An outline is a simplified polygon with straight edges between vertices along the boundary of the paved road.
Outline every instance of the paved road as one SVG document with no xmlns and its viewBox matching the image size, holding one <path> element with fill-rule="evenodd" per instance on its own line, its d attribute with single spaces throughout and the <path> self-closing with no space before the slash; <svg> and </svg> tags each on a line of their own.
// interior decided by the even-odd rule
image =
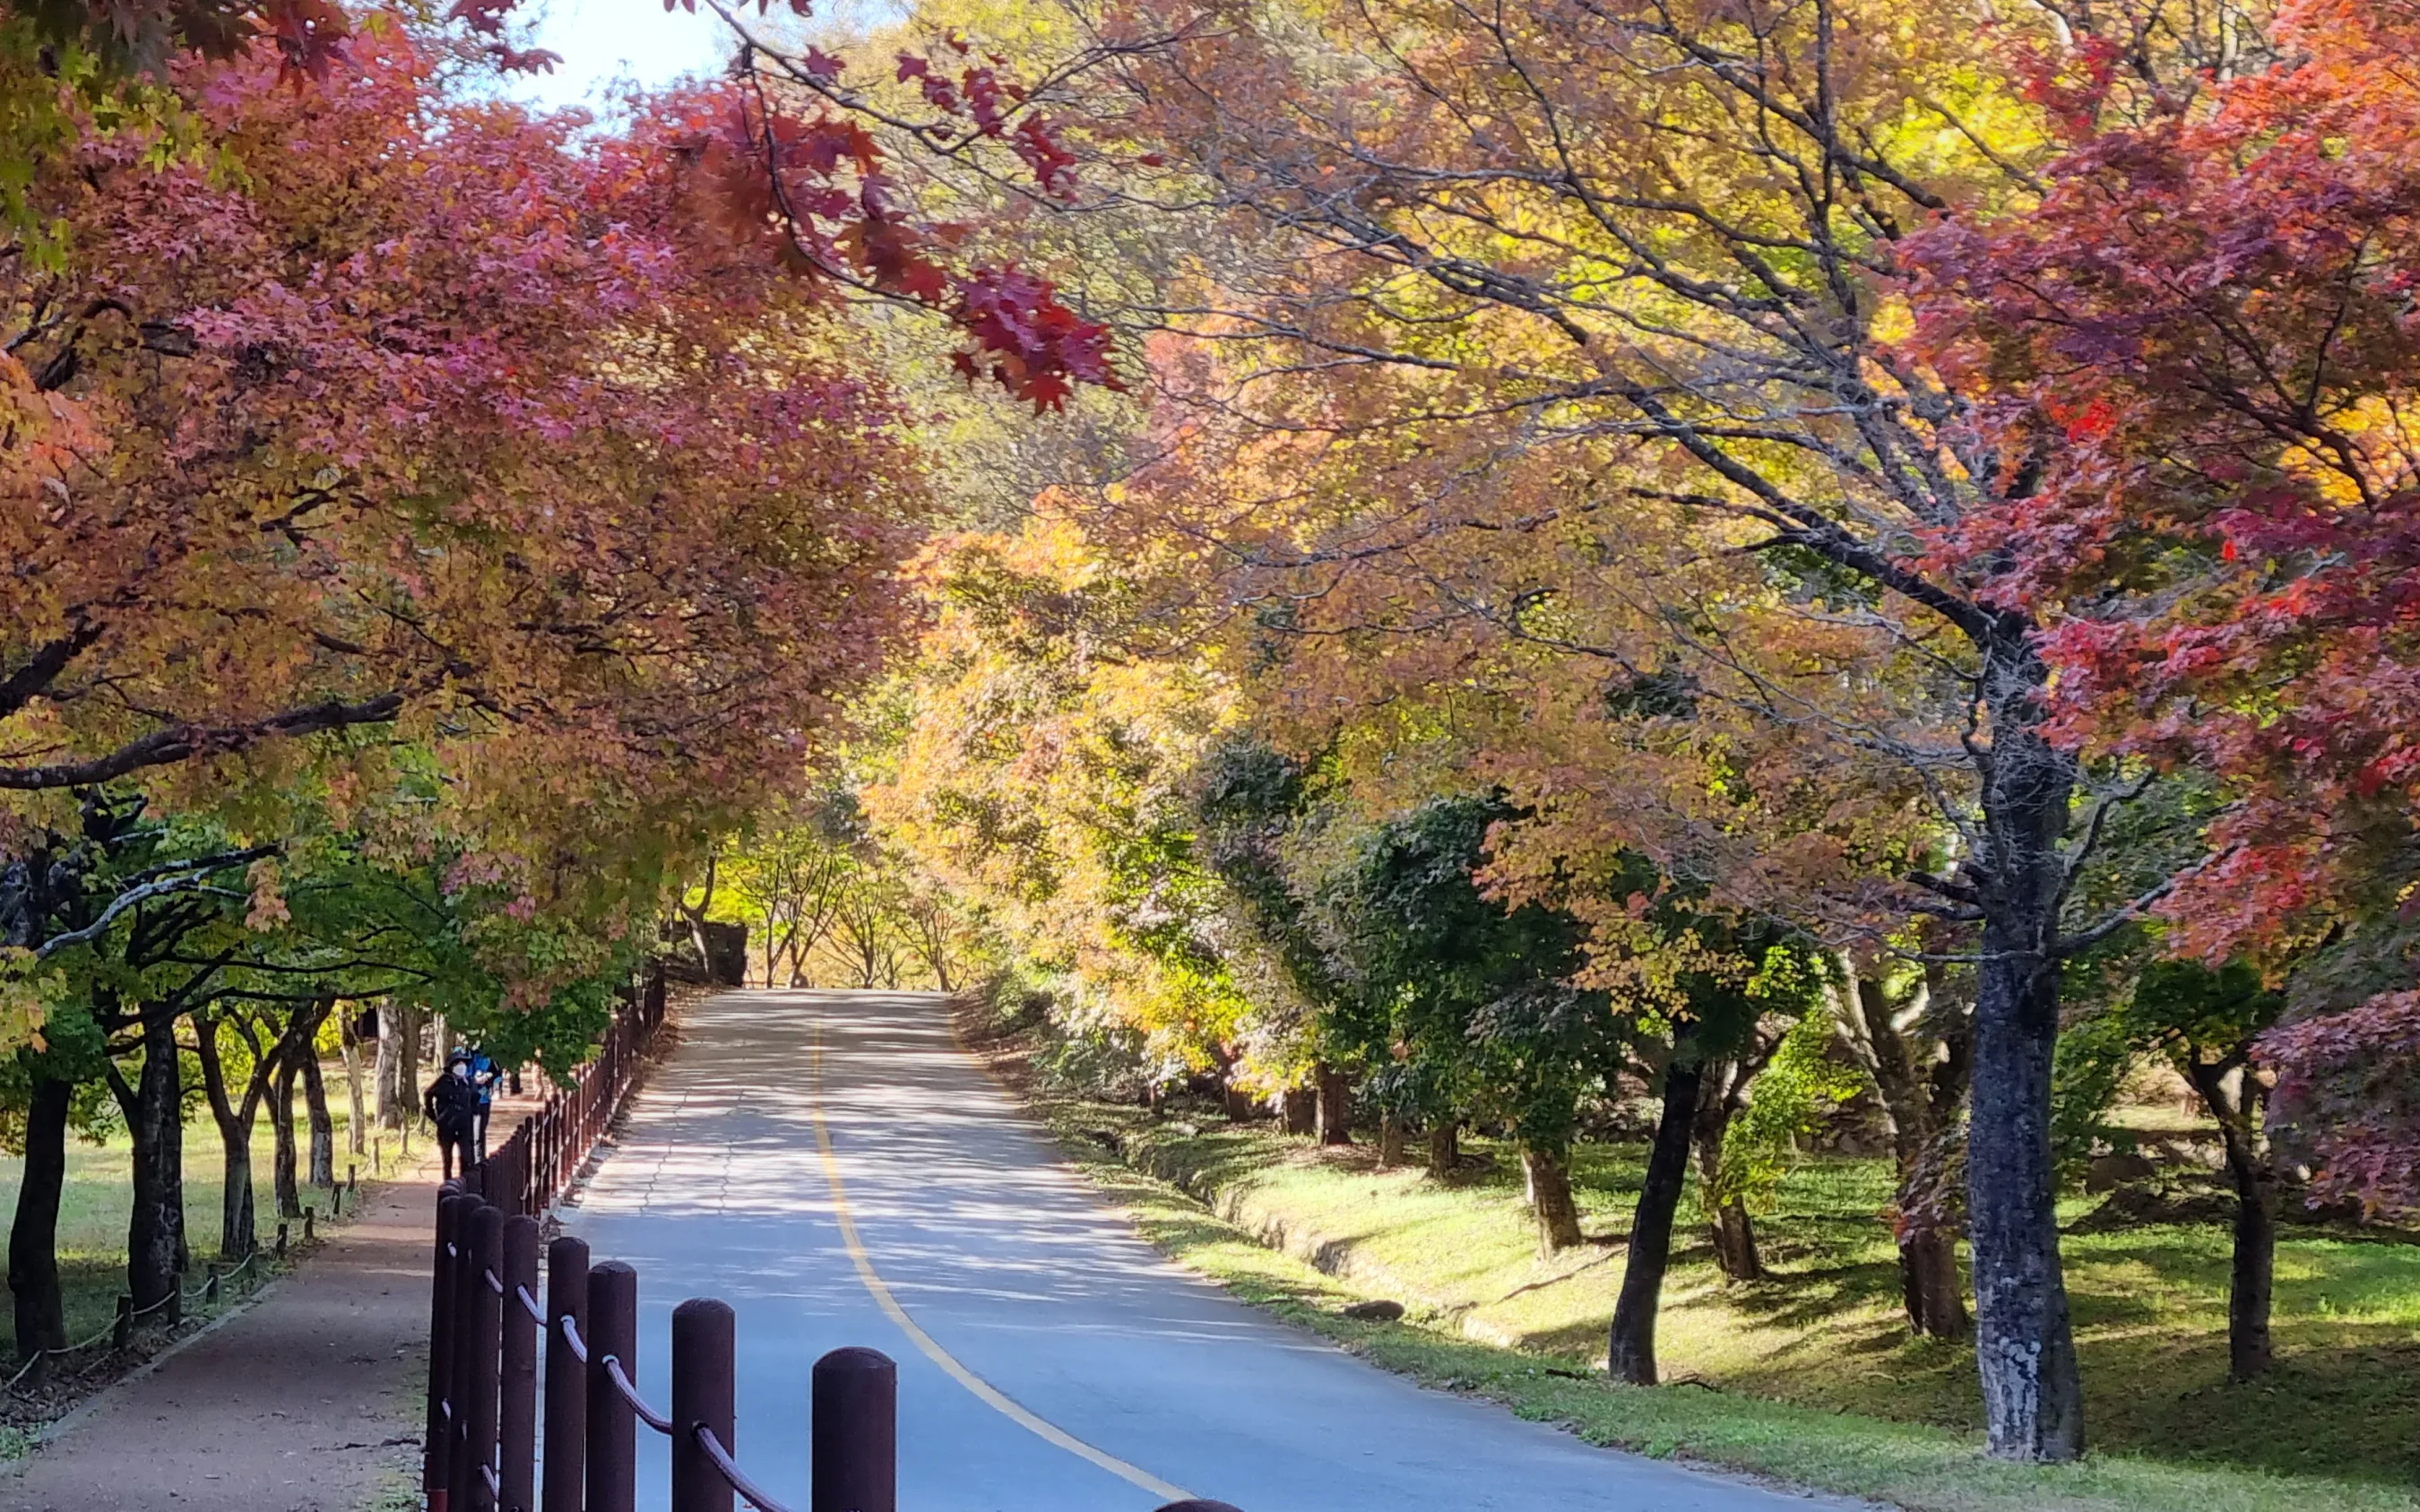
<svg viewBox="0 0 2420 1512">
<path fill-rule="evenodd" d="M 1099 1202 L 952 1038 L 939 999 L 924 995 L 749 993 L 721 996 L 686 1015 L 682 1045 L 642 1092 L 624 1135 L 565 1221 L 596 1253 L 636 1265 L 642 1285 L 641 1385 L 652 1401 L 668 1400 L 665 1357 L 671 1306 L 688 1295 L 719 1295 L 738 1311 L 740 1459 L 771 1492 L 805 1502 L 807 1372 L 816 1354 L 842 1344 L 871 1344 L 900 1361 L 902 1512 L 1144 1512 L 1182 1493 L 1227 1500 L 1250 1512 L 1804 1512 L 1815 1504 L 1594 1448 L 1487 1405 L 1419 1389 L 1255 1312 L 1159 1256 Z M 643 1432 L 643 1481 L 662 1507 L 662 1441 Z"/>
</svg>

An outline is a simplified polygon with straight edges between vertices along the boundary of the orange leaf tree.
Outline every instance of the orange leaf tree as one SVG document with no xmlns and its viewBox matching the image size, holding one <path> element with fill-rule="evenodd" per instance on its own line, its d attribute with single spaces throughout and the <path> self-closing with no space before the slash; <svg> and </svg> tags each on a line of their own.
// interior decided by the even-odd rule
<svg viewBox="0 0 2420 1512">
<path fill-rule="evenodd" d="M 2207 59 L 2233 58 L 2240 16 L 2157 25 L 2121 6 L 2058 35 L 1967 8 L 1628 0 L 1481 8 L 1407 0 L 1280 17 L 1247 6 L 1135 0 L 1121 36 L 1175 39 L 1136 63 L 1121 108 L 1187 189 L 1256 231 L 1258 255 L 1215 270 L 1163 314 L 1228 355 L 1204 361 L 1212 414 L 1243 416 L 1263 437 L 1266 509 L 1187 514 L 1250 574 L 1271 636 L 1335 633 L 1337 616 L 1413 641 L 1446 625 L 1593 666 L 1600 691 L 1632 701 L 1665 682 L 1811 780 L 1879 773 L 1869 817 L 1838 816 L 1871 855 L 1809 891 L 1826 913 L 1866 913 L 1872 946 L 1916 912 L 1943 916 L 1969 933 L 1957 953 L 1977 980 L 1969 1181 L 1981 1379 L 1993 1454 L 2064 1460 L 2081 1452 L 2084 1418 L 2059 1259 L 2047 1123 L 2061 962 L 2118 924 L 2068 906 L 2102 827 L 2087 816 L 2132 790 L 2051 736 L 2041 619 L 1994 594 L 1989 570 L 1932 554 L 1937 532 L 2009 507 L 2028 486 L 1958 427 L 1977 397 L 1905 358 L 1900 243 L 1939 215 L 1990 215 L 2031 200 L 2068 73 L 2088 73 L 2120 108 L 2148 108 Z M 1712 795 L 1779 797 L 1738 779 L 1705 786 L 1732 758 L 1669 739 L 1701 828 L 1722 827 Z M 1768 836 L 1807 856 L 1841 841 L 1819 804 L 1813 828 L 1762 829 L 1745 813 L 1720 839 L 1759 872 Z M 1906 796 L 1922 806 L 1931 839 L 1904 845 Z"/>
</svg>

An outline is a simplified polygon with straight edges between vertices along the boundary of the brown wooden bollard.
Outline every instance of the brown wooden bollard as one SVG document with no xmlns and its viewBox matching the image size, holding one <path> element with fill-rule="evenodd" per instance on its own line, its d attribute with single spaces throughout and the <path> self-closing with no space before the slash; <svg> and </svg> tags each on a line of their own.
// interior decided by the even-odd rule
<svg viewBox="0 0 2420 1512">
<path fill-rule="evenodd" d="M 626 1376 L 636 1381 L 638 1275 L 628 1265 L 609 1260 L 591 1267 L 588 1283 L 589 1323 L 587 1387 L 586 1512 L 633 1512 L 636 1498 L 635 1459 L 637 1418 L 604 1372 L 607 1360 L 618 1360 Z"/>
<path fill-rule="evenodd" d="M 281 1222 L 277 1227 L 274 1249 L 275 1257 L 281 1260 L 286 1257 L 288 1250 L 289 1227 L 288 1223 Z"/>
<path fill-rule="evenodd" d="M 473 1240 L 477 1215 L 485 1206 L 475 1195 L 465 1192 L 458 1211 L 455 1242 L 448 1263 L 453 1269 L 451 1331 L 446 1397 L 448 1402 L 446 1468 L 450 1512 L 469 1512 L 468 1478 L 473 1473 L 468 1427 L 473 1377 L 478 1357 L 472 1329 L 475 1305 Z"/>
<path fill-rule="evenodd" d="M 496 1463 L 502 1314 L 497 1284 L 501 1279 L 503 1214 L 491 1205 L 482 1203 L 471 1215 L 469 1254 L 464 1273 L 458 1279 L 466 1301 L 459 1314 L 456 1379 L 459 1384 L 460 1461 L 455 1468 L 456 1498 L 452 1504 L 468 1512 L 495 1512 L 495 1496 L 483 1472 Z"/>
<path fill-rule="evenodd" d="M 449 1183 L 440 1194 L 433 1259 L 427 1416 L 424 1451 L 423 1489 L 431 1512 L 446 1512 L 453 1432 L 447 1403 L 452 1383 L 457 1238 L 464 1227 L 465 1204 L 476 1205 Z"/>
<path fill-rule="evenodd" d="M 547 1274 L 548 1333 L 546 1357 L 543 1512 L 582 1512 L 586 1421 L 586 1372 L 574 1354 L 562 1324 L 567 1318 L 584 1344 L 588 1323 L 587 1287 L 590 1257 L 587 1245 L 577 1238 L 560 1237 L 549 1246 Z"/>
<path fill-rule="evenodd" d="M 811 1393 L 811 1512 L 896 1512 L 896 1419 L 897 1376 L 895 1363 L 876 1350 L 848 1346 L 826 1353 L 813 1366 Z"/>
<path fill-rule="evenodd" d="M 672 1316 L 671 1512 L 734 1512 L 734 1490 L 700 1445 L 699 1432 L 710 1430 L 727 1454 L 735 1454 L 735 1317 L 728 1304 L 713 1299 L 691 1299 L 677 1305 Z"/>
<path fill-rule="evenodd" d="M 302 1237 L 305 1243 L 311 1243 L 315 1238 L 316 1211 L 315 1208 L 307 1206 L 302 1209 Z"/>
<path fill-rule="evenodd" d="M 121 1294 L 117 1298 L 116 1315 L 112 1329 L 112 1348 L 123 1351 L 131 1346 L 132 1335 L 132 1300 L 131 1295 Z"/>
<path fill-rule="evenodd" d="M 219 1303 L 221 1294 L 221 1281 L 218 1265 L 214 1262 L 206 1267 L 206 1277 L 202 1299 L 207 1306 L 214 1306 Z"/>
<path fill-rule="evenodd" d="M 535 1464 L 537 1321 L 522 1296 L 535 1300 L 539 1284 L 537 1222 L 529 1216 L 513 1216 L 503 1223 L 502 1371 L 498 1427 L 499 1458 L 499 1503 L 505 1512 L 532 1512 L 535 1505 Z"/>
</svg>

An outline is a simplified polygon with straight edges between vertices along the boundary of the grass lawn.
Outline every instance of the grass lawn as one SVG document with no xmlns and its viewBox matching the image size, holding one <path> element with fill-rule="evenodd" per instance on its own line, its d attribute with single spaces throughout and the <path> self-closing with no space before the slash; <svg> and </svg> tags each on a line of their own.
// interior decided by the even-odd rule
<svg viewBox="0 0 2420 1512">
<path fill-rule="evenodd" d="M 126 1231 L 132 1205 L 130 1183 L 131 1146 L 122 1132 L 104 1145 L 92 1145 L 70 1136 L 57 1244 L 70 1339 L 81 1340 L 110 1324 L 124 1281 Z M 197 1284 L 199 1266 L 218 1258 L 222 1192 L 222 1140 L 206 1109 L 184 1131 L 184 1185 L 188 1236 L 196 1269 L 188 1285 Z M 272 1132 L 266 1107 L 256 1125 L 253 1146 L 256 1226 L 263 1247 L 272 1244 L 278 1220 L 271 1177 Z M 331 1111 L 335 1122 L 336 1174 L 341 1179 L 349 1161 L 367 1180 L 373 1168 L 370 1158 L 348 1153 L 348 1112 L 339 1073 L 331 1076 Z M 23 1164 L 19 1157 L 0 1155 L 0 1200 L 13 1215 Z M 297 1093 L 298 1163 L 307 1176 L 308 1133 Z M 13 1318 L 0 1307 L 0 1339 L 6 1339 L 5 1359 L 16 1358 Z M 325 1218 L 331 1207 L 327 1192 L 305 1187 L 302 1200 Z M 378 1131 L 384 1164 L 392 1169 L 399 1151 L 396 1134 Z M 415 1153 L 425 1146 L 426 1131 L 412 1141 Z"/>
<path fill-rule="evenodd" d="M 1971 1349 L 1910 1340 L 1899 1318 L 1894 1251 L 1878 1214 L 1890 1194 L 1885 1163 L 1831 1157 L 1807 1163 L 1759 1232 L 1772 1282 L 1726 1286 L 1695 1226 L 1680 1234 L 1658 1333 L 1663 1389 L 1620 1387 L 1603 1378 L 1604 1334 L 1612 1311 L 1643 1149 L 1592 1146 L 1576 1164 L 1585 1228 L 1601 1242 L 1540 1261 L 1510 1151 L 1472 1144 L 1493 1165 L 1444 1185 L 1413 1171 L 1374 1171 L 1367 1149 L 1325 1151 L 1257 1126 L 1044 1098 L 1037 1105 L 1070 1152 L 1164 1249 L 1248 1296 L 1396 1370 L 1499 1398 L 1526 1415 L 1565 1421 L 1594 1441 L 1689 1458 L 1932 1512 L 2007 1512 L 2048 1508 L 2203 1512 L 2420 1511 L 2420 1247 L 2289 1230 L 2277 1261 L 2276 1371 L 2248 1388 L 2225 1381 L 2227 1234 L 2222 1227 L 2157 1227 L 2065 1241 L 2094 1454 L 2079 1467 L 2015 1467 L 1979 1458 L 1980 1408 Z M 1389 1296 L 1413 1309 L 1403 1324 L 1359 1324 L 1334 1315 L 1342 1302 Z"/>
</svg>

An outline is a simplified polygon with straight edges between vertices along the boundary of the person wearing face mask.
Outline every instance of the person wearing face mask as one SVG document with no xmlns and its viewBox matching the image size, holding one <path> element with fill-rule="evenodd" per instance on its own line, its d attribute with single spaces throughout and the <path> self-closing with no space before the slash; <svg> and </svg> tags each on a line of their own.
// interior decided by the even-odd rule
<svg viewBox="0 0 2420 1512">
<path fill-rule="evenodd" d="M 481 1099 L 473 1078 L 470 1057 L 458 1049 L 449 1057 L 446 1070 L 429 1085 L 424 1095 L 424 1111 L 436 1130 L 440 1146 L 442 1179 L 451 1180 L 458 1174 L 465 1175 L 473 1159 L 473 1143 Z"/>
</svg>

